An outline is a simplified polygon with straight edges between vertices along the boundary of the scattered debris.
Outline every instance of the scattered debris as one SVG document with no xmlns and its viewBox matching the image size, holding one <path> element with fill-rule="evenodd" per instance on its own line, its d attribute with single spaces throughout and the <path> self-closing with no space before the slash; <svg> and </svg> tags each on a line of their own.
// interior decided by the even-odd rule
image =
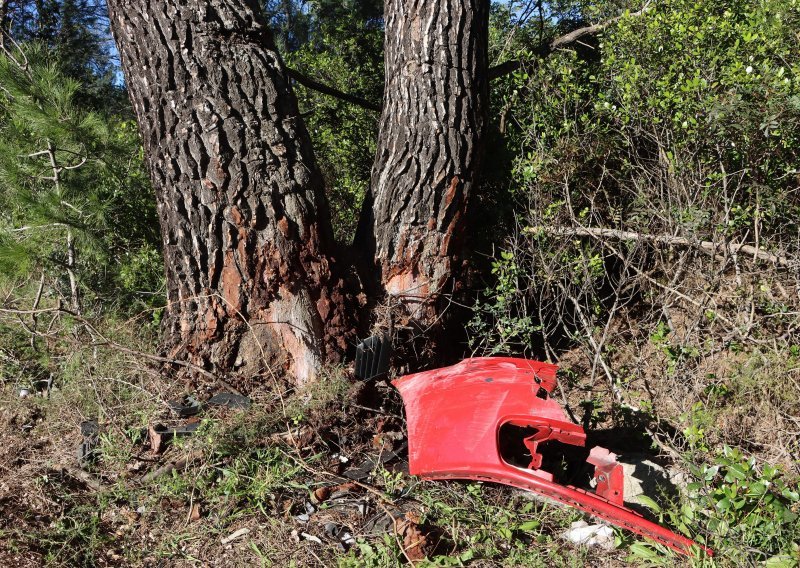
<svg viewBox="0 0 800 568">
<path fill-rule="evenodd" d="M 49 397 L 50 394 L 53 389 L 53 374 L 51 373 L 47 379 L 41 379 L 33 382 L 33 389 L 38 393 L 45 397 Z"/>
<path fill-rule="evenodd" d="M 399 449 L 395 451 L 384 451 L 379 456 L 373 457 L 368 457 L 357 466 L 353 468 L 346 470 L 343 475 L 347 478 L 355 481 L 359 481 L 368 478 L 371 473 L 375 470 L 377 466 L 386 464 L 399 457 L 399 452 L 404 451 L 408 444 L 404 442 Z"/>
<path fill-rule="evenodd" d="M 182 398 L 177 400 L 168 401 L 167 406 L 179 417 L 185 418 L 196 415 L 201 411 L 202 407 L 201 403 L 191 395 L 187 395 Z"/>
<path fill-rule="evenodd" d="M 52 374 L 46 379 L 42 379 L 33 381 L 31 387 L 21 387 L 17 390 L 19 398 L 27 398 L 39 393 L 41 396 L 48 397 L 53 387 L 53 376 Z"/>
<path fill-rule="evenodd" d="M 181 458 L 163 465 L 142 477 L 141 482 L 143 483 L 147 483 L 163 475 L 171 472 L 177 469 L 182 469 L 186 467 L 190 464 L 201 459 L 204 454 L 200 451 L 194 451 Z"/>
<path fill-rule="evenodd" d="M 313 535 L 309 534 L 305 532 L 300 533 L 300 534 L 303 538 L 304 539 L 315 543 L 321 545 L 323 544 L 321 540 L 317 537 Z"/>
<path fill-rule="evenodd" d="M 595 492 L 572 486 L 555 479 L 554 472 L 545 468 L 545 451 L 563 452 L 572 447 L 581 450 L 586 444 L 586 434 L 582 427 L 569 421 L 562 408 L 549 396 L 556 386 L 557 366 L 525 359 L 497 357 L 467 359 L 456 365 L 401 377 L 393 382 L 403 398 L 407 418 L 409 447 L 409 473 L 428 479 L 468 479 L 497 482 L 531 491 L 565 504 L 579 508 L 595 516 L 654 540 L 684 554 L 690 554 L 693 541 L 646 519 L 634 511 L 623 506 L 623 471 L 614 454 L 603 448 L 594 447 L 583 460 L 594 467 Z"/>
<path fill-rule="evenodd" d="M 175 415 L 182 418 L 187 418 L 198 414 L 206 407 L 210 406 L 223 407 L 233 409 L 245 409 L 249 408 L 251 404 L 251 400 L 247 397 L 238 393 L 228 392 L 223 392 L 215 395 L 210 398 L 204 403 L 199 402 L 193 395 L 186 395 L 179 399 L 168 401 L 167 404 Z"/>
<path fill-rule="evenodd" d="M 217 406 L 235 409 L 246 409 L 250 407 L 251 401 L 248 397 L 238 394 L 230 392 L 224 392 L 213 396 L 205 404 L 209 406 Z"/>
<path fill-rule="evenodd" d="M 156 454 L 161 453 L 165 448 L 167 443 L 175 437 L 189 435 L 195 432 L 200 426 L 200 422 L 191 422 L 183 425 L 169 427 L 159 424 L 153 425 L 149 427 L 147 433 L 150 443 L 151 451 Z"/>
<path fill-rule="evenodd" d="M 237 530 L 228 536 L 221 539 L 221 544 L 226 545 L 250 533 L 250 528 L 242 528 Z"/>
<path fill-rule="evenodd" d="M 608 551 L 614 549 L 614 538 L 613 529 L 607 525 L 599 524 L 590 525 L 584 521 L 577 521 L 572 523 L 570 529 L 562 533 L 561 537 L 574 544 L 590 547 L 598 547 Z"/>
<path fill-rule="evenodd" d="M 340 550 L 344 552 L 355 543 L 355 538 L 353 537 L 351 529 L 345 526 L 342 526 L 332 522 L 328 522 L 324 524 L 323 531 L 325 535 L 328 539 L 336 542 Z"/>
</svg>

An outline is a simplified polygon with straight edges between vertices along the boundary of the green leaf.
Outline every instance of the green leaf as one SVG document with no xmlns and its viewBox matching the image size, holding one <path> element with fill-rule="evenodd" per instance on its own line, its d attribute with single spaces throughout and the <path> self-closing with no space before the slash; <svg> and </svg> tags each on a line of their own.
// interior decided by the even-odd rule
<svg viewBox="0 0 800 568">
<path fill-rule="evenodd" d="M 541 522 L 537 520 L 531 520 L 523 523 L 518 526 L 519 530 L 526 531 L 531 531 L 536 529 L 541 526 Z"/>
<path fill-rule="evenodd" d="M 643 494 L 636 497 L 637 502 L 642 505 L 653 511 L 659 513 L 663 511 L 659 504 L 649 497 Z"/>
</svg>

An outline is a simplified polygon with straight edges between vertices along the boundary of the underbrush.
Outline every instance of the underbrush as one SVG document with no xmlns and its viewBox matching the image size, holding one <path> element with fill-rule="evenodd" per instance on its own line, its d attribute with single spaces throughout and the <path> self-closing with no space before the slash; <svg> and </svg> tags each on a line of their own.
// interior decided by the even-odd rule
<svg viewBox="0 0 800 568">
<path fill-rule="evenodd" d="M 616 373 L 613 385 L 578 348 L 562 353 L 559 396 L 594 437 L 623 428 L 635 434 L 625 450 L 665 456 L 670 475 L 680 480 L 672 491 L 639 497 L 638 505 L 651 508 L 649 516 L 715 550 L 714 558 L 687 559 L 616 528 L 614 551 L 565 544 L 562 534 L 585 515 L 504 487 L 472 482 L 425 482 L 407 475 L 405 426 L 399 394 L 386 383 L 354 383 L 343 368 L 328 368 L 324 380 L 305 390 L 292 389 L 272 376 L 229 378 L 230 383 L 169 381 L 141 355 L 155 350 L 153 327 L 108 319 L 90 330 L 63 314 L 51 327 L 58 335 L 32 342 L 22 327 L 6 318 L 0 327 L 3 349 L 0 434 L 0 564 L 19 566 L 188 566 L 193 565 L 334 566 L 605 566 L 622 564 L 736 566 L 766 562 L 768 566 L 793 566 L 798 562 L 799 507 L 795 422 L 798 415 L 796 381 L 800 352 L 732 344 L 725 348 L 681 343 L 673 331 L 658 327 L 633 347 L 608 342 L 602 356 Z M 190 420 L 176 417 L 166 403 L 190 394 L 201 400 L 232 388 L 244 391 L 253 403 L 248 409 L 206 408 L 195 418 L 197 430 L 156 450 L 147 430 L 155 425 L 180 426 Z M 96 459 L 79 466 L 76 455 L 82 423 L 91 419 L 99 424 Z M 90 345 L 93 332 L 129 350 Z M 346 476 L 372 460 L 362 478 Z"/>
<path fill-rule="evenodd" d="M 252 386 L 249 395 L 254 404 L 247 410 L 205 409 L 194 434 L 174 440 L 163 452 L 153 452 L 145 431 L 150 424 L 177 422 L 164 404 L 185 394 L 186 385 L 167 385 L 142 362 L 115 352 L 74 349 L 57 357 L 53 389 L 20 400 L 18 379 L 3 385 L 3 486 L 0 559 L 21 566 L 187 565 L 342 566 L 466 566 L 608 566 L 631 562 L 647 565 L 682 564 L 690 561 L 617 529 L 617 549 L 609 552 L 564 544 L 559 535 L 584 516 L 578 511 L 531 499 L 527 493 L 475 482 L 423 482 L 404 473 L 404 427 L 399 396 L 386 383 L 373 386 L 351 383 L 342 369 L 331 369 L 326 380 L 307 392 L 278 391 L 270 380 Z M 769 566 L 791 566 L 797 559 L 797 475 L 732 447 L 709 446 L 721 407 L 696 405 L 686 417 L 668 417 L 685 426 L 674 439 L 673 467 L 682 471 L 687 483 L 679 494 L 643 500 L 658 520 L 716 550 L 714 559 L 697 560 L 702 565 L 738 566 L 766 560 Z M 80 422 L 95 418 L 100 426 L 98 460 L 81 470 L 74 461 Z M 347 471 L 388 451 L 398 456 L 376 466 L 357 482 L 344 476 Z M 624 414 L 612 411 L 595 422 L 600 430 Z M 739 371 L 730 375 L 730 384 L 752 381 L 753 376 Z M 599 415 L 611 399 L 595 396 L 594 413 Z M 327 533 L 334 526 L 347 529 L 348 541 Z M 562 382 L 576 393 L 581 389 L 577 376 Z M 198 392 L 220 390 L 216 385 L 200 385 Z"/>
</svg>

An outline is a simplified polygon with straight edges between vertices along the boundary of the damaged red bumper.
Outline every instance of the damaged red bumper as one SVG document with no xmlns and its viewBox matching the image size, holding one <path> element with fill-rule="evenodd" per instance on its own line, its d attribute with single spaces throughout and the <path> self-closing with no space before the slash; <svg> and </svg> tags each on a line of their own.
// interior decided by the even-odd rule
<svg viewBox="0 0 800 568">
<path fill-rule="evenodd" d="M 693 541 L 646 519 L 623 505 L 623 471 L 614 454 L 601 447 L 592 448 L 585 461 L 594 466 L 595 492 L 555 482 L 553 473 L 543 470 L 543 447 L 555 444 L 585 447 L 586 435 L 582 427 L 569 422 L 561 406 L 549 397 L 556 384 L 556 365 L 515 358 L 472 358 L 453 366 L 401 377 L 393 382 L 403 397 L 408 426 L 410 473 L 429 479 L 468 479 L 501 483 L 528 490 L 577 508 L 689 555 Z M 519 456 L 529 454 L 529 463 L 519 463 Z M 513 448 L 515 438 L 524 448 Z"/>
</svg>

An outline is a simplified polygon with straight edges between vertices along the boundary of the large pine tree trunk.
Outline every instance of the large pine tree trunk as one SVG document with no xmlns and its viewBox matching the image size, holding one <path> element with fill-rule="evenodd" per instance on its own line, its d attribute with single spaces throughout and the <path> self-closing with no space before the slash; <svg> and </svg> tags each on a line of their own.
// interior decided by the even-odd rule
<svg viewBox="0 0 800 568">
<path fill-rule="evenodd" d="M 476 184 L 483 150 L 488 101 L 488 22 L 489 2 L 485 0 L 385 0 L 385 58 L 386 80 L 376 159 L 356 243 L 373 254 L 376 295 L 383 295 L 390 306 L 400 306 L 400 317 L 421 331 L 438 328 L 449 298 L 458 291 L 470 203 Z"/>
<path fill-rule="evenodd" d="M 310 141 L 257 0 L 210 0 L 194 4 L 176 0 L 108 0 L 111 22 L 143 140 L 147 162 L 156 193 L 164 247 L 169 305 L 165 322 L 165 346 L 170 355 L 222 373 L 238 369 L 252 374 L 267 365 L 282 365 L 301 382 L 313 379 L 322 361 L 329 359 L 343 346 L 345 325 L 338 285 L 333 281 L 330 251 L 333 242 L 321 176 L 314 161 Z"/>
</svg>

